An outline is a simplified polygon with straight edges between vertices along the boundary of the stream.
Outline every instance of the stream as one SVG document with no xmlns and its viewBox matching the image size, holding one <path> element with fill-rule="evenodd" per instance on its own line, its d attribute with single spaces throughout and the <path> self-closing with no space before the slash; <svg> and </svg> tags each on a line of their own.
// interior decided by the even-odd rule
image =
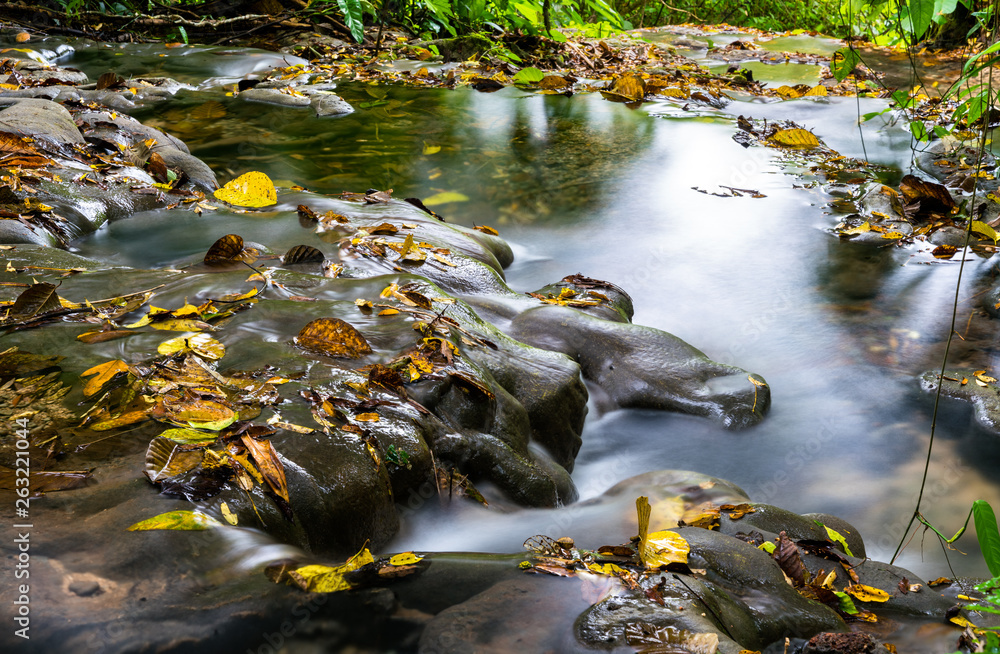
<svg viewBox="0 0 1000 654">
<path fill-rule="evenodd" d="M 633 109 L 592 94 L 540 95 L 508 87 L 495 93 L 340 82 L 336 91 L 357 110 L 335 119 L 224 97 L 210 85 L 232 82 L 281 58 L 278 54 L 224 48 L 88 45 L 74 43 L 75 51 L 57 60 L 95 79 L 106 71 L 167 75 L 194 86 L 166 102 L 134 112 L 134 117 L 179 137 L 224 180 L 251 170 L 263 171 L 279 185 L 278 211 L 295 210 L 302 193 L 280 189 L 294 183 L 319 194 L 392 188 L 394 198 L 421 197 L 450 223 L 494 226 L 514 250 L 515 262 L 504 272 L 512 289 L 528 292 L 575 272 L 612 282 L 627 291 L 635 303 L 634 322 L 676 334 L 717 361 L 759 372 L 772 388 L 770 416 L 753 428 L 735 433 L 702 418 L 649 410 L 604 410 L 592 400 L 572 478 L 585 502 L 626 478 L 661 469 L 691 470 L 731 480 L 755 499 L 794 511 L 835 513 L 860 529 L 872 559 L 889 561 L 914 508 L 928 443 L 933 397 L 920 391 L 916 377 L 938 367 L 949 325 L 959 261 L 936 261 L 925 248 L 860 249 L 828 231 L 839 221 L 829 204 L 836 199 L 805 170 L 794 170 L 769 148 L 744 148 L 733 140 L 736 116 L 798 121 L 839 153 L 887 166 L 889 184 L 910 171 L 910 131 L 887 116 L 858 125 L 858 115 L 885 108 L 884 100 L 828 97 L 776 102 L 737 98 L 721 110 L 657 100 Z M 150 212 L 110 224 L 73 244 L 76 253 L 118 265 L 145 268 L 184 265 L 227 232 L 281 251 L 302 242 L 304 231 L 296 221 L 267 221 L 267 214 Z M 496 512 L 470 503 L 444 510 L 431 502 L 402 522 L 402 530 L 386 550 L 514 552 L 534 533 L 600 543 L 602 535 L 581 533 L 577 508 Z M 1000 505 L 1000 444 L 975 424 L 968 405 L 944 401 L 922 513 L 945 534 L 955 533 L 976 498 Z M 951 573 L 935 539 L 916 536 L 896 563 L 928 579 Z M 773 85 L 817 82 L 819 66 L 803 64 L 753 65 L 755 77 Z M 988 576 L 971 528 L 948 558 L 955 575 Z M 966 288 L 989 268 L 986 260 L 969 255 L 956 330 L 984 321 Z M 958 344 L 951 357 L 957 364 L 996 370 L 997 354 Z M 828 55 L 830 39 L 791 37 L 782 47 Z M 225 114 L 204 121 L 197 110 L 208 102 L 221 103 Z M 756 190 L 765 197 L 720 197 L 726 187 Z M 265 340 L 289 339 L 298 328 L 262 335 Z"/>
</svg>

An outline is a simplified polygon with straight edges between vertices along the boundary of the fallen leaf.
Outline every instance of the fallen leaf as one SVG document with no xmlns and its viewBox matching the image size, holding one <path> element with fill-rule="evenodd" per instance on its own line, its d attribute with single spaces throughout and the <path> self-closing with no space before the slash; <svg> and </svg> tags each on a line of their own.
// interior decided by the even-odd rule
<svg viewBox="0 0 1000 654">
<path fill-rule="evenodd" d="M 164 513 L 129 526 L 127 531 L 162 530 L 202 530 L 223 525 L 216 520 L 202 513 L 181 510 Z"/>
<path fill-rule="evenodd" d="M 120 360 L 112 360 L 93 367 L 81 373 L 81 377 L 88 377 L 92 375 L 97 375 L 86 382 L 83 392 L 86 397 L 93 395 L 100 391 L 106 383 L 110 381 L 116 376 L 121 373 L 128 372 L 129 368 L 127 364 Z"/>
<path fill-rule="evenodd" d="M 296 344 L 301 347 L 319 352 L 329 356 L 341 358 L 358 358 L 373 351 L 364 336 L 350 324 L 337 318 L 321 318 L 312 321 L 301 330 L 295 340 Z"/>
<path fill-rule="evenodd" d="M 845 588 L 845 592 L 849 594 L 860 601 L 869 602 L 887 602 L 890 598 L 889 593 L 880 589 L 860 584 L 853 584 Z"/>
<path fill-rule="evenodd" d="M 266 174 L 254 171 L 244 174 L 229 182 L 223 187 L 214 191 L 214 195 L 218 199 L 233 205 L 253 208 L 274 205 L 277 201 L 276 190 L 273 183 Z"/>
<path fill-rule="evenodd" d="M 791 129 L 777 130 L 768 140 L 773 143 L 783 147 L 804 148 L 814 148 L 819 146 L 819 140 L 814 134 L 804 129 L 795 128 Z"/>
</svg>

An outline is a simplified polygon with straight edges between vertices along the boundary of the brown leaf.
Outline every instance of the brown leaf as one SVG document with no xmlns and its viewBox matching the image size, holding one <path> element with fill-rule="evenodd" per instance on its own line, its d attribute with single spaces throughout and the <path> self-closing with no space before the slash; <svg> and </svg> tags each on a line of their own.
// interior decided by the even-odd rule
<svg viewBox="0 0 1000 654">
<path fill-rule="evenodd" d="M 802 562 L 797 546 L 792 540 L 788 538 L 786 533 L 783 531 L 779 534 L 777 546 L 772 556 L 778 563 L 787 576 L 794 582 L 797 587 L 804 587 L 808 582 L 810 574 Z"/>
<path fill-rule="evenodd" d="M 193 450 L 168 438 L 156 437 L 150 443 L 147 449 L 144 473 L 149 479 L 154 484 L 183 474 L 195 468 L 201 462 L 203 455 L 200 449 Z"/>
<path fill-rule="evenodd" d="M 328 356 L 343 358 L 358 358 L 373 351 L 364 336 L 350 324 L 337 318 L 321 318 L 312 321 L 301 330 L 295 340 L 296 344 L 301 347 L 319 352 Z"/>
<path fill-rule="evenodd" d="M 56 292 L 56 286 L 46 282 L 34 283 L 19 295 L 9 310 L 11 317 L 22 320 L 62 309 L 62 305 Z"/>
<path fill-rule="evenodd" d="M 147 169 L 158 182 L 166 185 L 169 181 L 169 170 L 164 160 L 158 153 L 154 152 L 150 155 L 146 165 Z"/>
<path fill-rule="evenodd" d="M 116 73 L 110 71 L 101 75 L 98 79 L 96 85 L 96 90 L 101 90 L 111 88 L 123 88 L 126 84 L 126 80 Z"/>
<path fill-rule="evenodd" d="M 324 254 L 317 248 L 307 245 L 298 245 L 291 248 L 282 258 L 284 265 L 290 265 L 310 263 L 321 263 L 326 260 Z"/>
<path fill-rule="evenodd" d="M 749 504 L 745 503 L 739 504 L 724 504 L 720 506 L 720 510 L 729 512 L 729 517 L 733 520 L 738 520 L 747 514 L 756 512 L 755 508 Z"/>
<path fill-rule="evenodd" d="M 945 186 L 935 183 L 922 180 L 912 175 L 905 175 L 901 181 L 900 186 L 900 191 L 903 197 L 903 213 L 907 219 L 915 221 L 930 221 L 951 215 L 957 208 L 955 201 Z"/>
<path fill-rule="evenodd" d="M 8 153 L 34 155 L 39 155 L 38 151 L 22 137 L 13 133 L 0 131 L 0 153 Z"/>
<path fill-rule="evenodd" d="M 297 205 L 297 212 L 300 220 L 303 220 L 313 222 L 319 222 L 319 217 L 315 212 L 306 205 Z"/>
<path fill-rule="evenodd" d="M 405 389 L 403 385 L 404 381 L 399 372 L 393 369 L 380 364 L 376 364 L 369 369 L 368 378 L 369 385 L 378 385 L 398 395 L 405 397 L 406 393 Z"/>
<path fill-rule="evenodd" d="M 130 330 L 109 330 L 107 331 L 93 331 L 83 333 L 77 336 L 77 339 L 88 344 L 94 344 L 104 342 L 134 335 L 138 333 Z"/>
<path fill-rule="evenodd" d="M 386 222 L 364 228 L 369 234 L 376 235 L 395 235 L 399 230 L 396 226 Z"/>
<path fill-rule="evenodd" d="M 241 236 L 233 234 L 228 234 L 217 240 L 209 249 L 204 258 L 204 262 L 208 264 L 229 263 L 243 261 L 249 263 L 256 259 L 256 250 L 245 248 L 243 240 Z"/>
<path fill-rule="evenodd" d="M 283 467 L 270 440 L 258 441 L 247 434 L 240 439 L 256 463 L 260 473 L 272 491 L 286 502 L 290 501 Z"/>
</svg>

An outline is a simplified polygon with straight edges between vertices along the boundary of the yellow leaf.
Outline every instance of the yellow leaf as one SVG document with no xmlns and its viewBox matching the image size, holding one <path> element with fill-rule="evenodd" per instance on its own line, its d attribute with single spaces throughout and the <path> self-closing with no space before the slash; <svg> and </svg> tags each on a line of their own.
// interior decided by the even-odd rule
<svg viewBox="0 0 1000 654">
<path fill-rule="evenodd" d="M 438 153 L 441 149 L 441 145 L 432 145 L 425 143 L 423 147 L 423 155 L 430 155 Z"/>
<path fill-rule="evenodd" d="M 976 628 L 976 626 L 967 619 L 960 615 L 949 618 L 950 622 L 964 628 Z"/>
<path fill-rule="evenodd" d="M 469 197 L 461 193 L 455 192 L 441 192 L 423 199 L 423 204 L 426 206 L 433 206 L 458 202 L 465 202 L 469 200 Z"/>
<path fill-rule="evenodd" d="M 262 172 L 252 171 L 244 174 L 228 183 L 222 188 L 213 192 L 216 198 L 230 204 L 246 207 L 262 207 L 276 204 L 277 198 L 274 185 L 268 176 Z"/>
<path fill-rule="evenodd" d="M 858 584 L 854 584 L 845 588 L 845 592 L 852 596 L 860 601 L 869 602 L 885 602 L 889 600 L 890 596 L 887 592 L 880 589 L 869 586 Z"/>
<path fill-rule="evenodd" d="M 226 502 L 221 502 L 221 511 L 224 518 L 229 524 L 234 526 L 237 525 L 238 521 L 236 514 L 231 511 Z"/>
<path fill-rule="evenodd" d="M 213 330 L 212 326 L 202 321 L 190 319 L 169 319 L 160 321 L 148 323 L 151 327 L 158 330 L 177 331 L 194 331 Z"/>
<path fill-rule="evenodd" d="M 686 563 L 690 547 L 683 537 L 673 531 L 661 531 L 648 533 L 649 521 L 651 509 L 647 496 L 640 496 L 636 501 L 640 543 L 639 548 L 639 557 L 647 567 L 657 567 L 671 563 Z"/>
<path fill-rule="evenodd" d="M 773 143 L 779 146 L 801 148 L 813 148 L 818 146 L 819 142 L 816 136 L 807 130 L 795 128 L 797 129 L 791 129 L 779 130 L 768 139 Z"/>
<path fill-rule="evenodd" d="M 893 239 L 897 240 L 903 238 L 904 234 L 898 231 L 890 231 L 881 233 L 881 238 L 886 239 Z"/>
<path fill-rule="evenodd" d="M 388 316 L 395 315 L 400 313 L 398 310 L 389 308 L 390 309 L 384 309 L 377 314 L 379 316 Z"/>
<path fill-rule="evenodd" d="M 838 232 L 843 235 L 856 235 L 864 233 L 871 231 L 871 227 L 870 222 L 866 221 L 858 226 L 853 228 L 840 230 L 842 231 Z"/>
<path fill-rule="evenodd" d="M 808 96 L 821 96 L 823 97 L 828 96 L 828 92 L 826 88 L 822 85 L 816 85 L 803 95 Z"/>
<path fill-rule="evenodd" d="M 395 566 L 411 565 L 423 560 L 423 557 L 418 556 L 411 552 L 407 552 L 392 556 L 389 560 L 389 564 Z"/>
<path fill-rule="evenodd" d="M 616 576 L 624 571 L 622 568 L 612 563 L 603 564 L 591 563 L 588 567 L 590 570 L 596 573 L 611 576 Z"/>
<path fill-rule="evenodd" d="M 378 422 L 380 418 L 379 414 L 373 412 L 369 413 L 362 413 L 355 416 L 354 419 L 359 422 Z"/>
<path fill-rule="evenodd" d="M 154 517 L 134 524 L 128 527 L 128 531 L 159 530 L 202 530 L 221 525 L 218 521 L 204 514 L 183 510 L 164 513 Z"/>
<path fill-rule="evenodd" d="M 224 345 L 207 334 L 200 333 L 189 337 L 178 337 L 165 341 L 158 346 L 157 351 L 162 355 L 170 355 L 178 352 L 191 351 L 205 359 L 214 360 L 221 359 L 226 351 Z"/>
<path fill-rule="evenodd" d="M 800 98 L 803 94 L 798 90 L 792 87 L 786 85 L 782 85 L 776 89 L 776 93 L 783 98 L 790 99 Z"/>
<path fill-rule="evenodd" d="M 368 564 L 375 563 L 369 550 L 365 547 L 343 565 L 334 567 L 319 565 L 313 565 L 305 566 L 289 573 L 293 580 L 304 590 L 311 592 L 334 592 L 351 589 L 350 584 L 343 578 L 344 574 L 358 569 Z"/>
<path fill-rule="evenodd" d="M 987 224 L 981 221 L 972 221 L 972 231 L 987 237 L 996 243 L 1000 237 L 994 229 Z"/>
<path fill-rule="evenodd" d="M 82 373 L 80 377 L 87 377 L 92 375 L 96 375 L 86 383 L 83 391 L 85 396 L 90 396 L 100 391 L 103 386 L 119 373 L 126 372 L 130 369 L 127 364 L 120 360 L 113 360 L 93 367 Z"/>
<path fill-rule="evenodd" d="M 431 254 L 432 257 L 439 262 L 451 267 L 457 267 L 457 264 L 454 263 L 435 252 L 432 251 Z"/>
</svg>

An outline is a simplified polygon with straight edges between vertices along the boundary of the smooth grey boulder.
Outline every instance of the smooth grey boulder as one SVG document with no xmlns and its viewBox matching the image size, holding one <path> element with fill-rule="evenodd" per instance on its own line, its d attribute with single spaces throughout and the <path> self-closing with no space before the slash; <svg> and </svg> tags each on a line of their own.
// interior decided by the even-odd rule
<svg viewBox="0 0 1000 654">
<path fill-rule="evenodd" d="M 338 115 L 346 115 L 354 112 L 354 108 L 339 96 L 334 94 L 325 93 L 312 95 L 310 99 L 310 103 L 317 117 L 333 116 Z"/>
<path fill-rule="evenodd" d="M 257 87 L 245 90 L 239 93 L 239 97 L 245 101 L 262 103 L 280 106 L 293 107 L 298 107 L 309 106 L 311 102 L 310 98 L 300 95 L 294 95 L 287 93 L 283 93 L 277 89 Z"/>
<path fill-rule="evenodd" d="M 991 434 L 1000 434 L 1000 395 L 994 381 L 983 386 L 976 383 L 975 371 L 968 369 L 958 369 L 945 372 L 945 376 L 941 381 L 941 393 L 946 397 L 967 401 L 972 404 L 976 422 Z M 928 393 L 937 393 L 939 371 L 926 371 L 919 379 L 921 389 Z M 967 380 L 963 385 L 962 379 Z"/>
<path fill-rule="evenodd" d="M 521 313 L 512 321 L 507 333 L 513 338 L 539 348 L 561 352 L 580 363 L 583 376 L 600 387 L 618 407 L 670 410 L 713 418 L 728 428 L 750 427 L 763 419 L 770 405 L 770 389 L 762 378 L 741 369 L 712 361 L 706 355 L 675 336 L 657 329 L 627 323 L 611 322 L 564 306 L 544 305 Z"/>
<path fill-rule="evenodd" d="M 0 130 L 23 136 L 51 141 L 60 144 L 83 144 L 85 141 L 68 110 L 59 104 L 48 100 L 38 99 L 22 99 L 11 106 L 0 111 Z"/>
</svg>

